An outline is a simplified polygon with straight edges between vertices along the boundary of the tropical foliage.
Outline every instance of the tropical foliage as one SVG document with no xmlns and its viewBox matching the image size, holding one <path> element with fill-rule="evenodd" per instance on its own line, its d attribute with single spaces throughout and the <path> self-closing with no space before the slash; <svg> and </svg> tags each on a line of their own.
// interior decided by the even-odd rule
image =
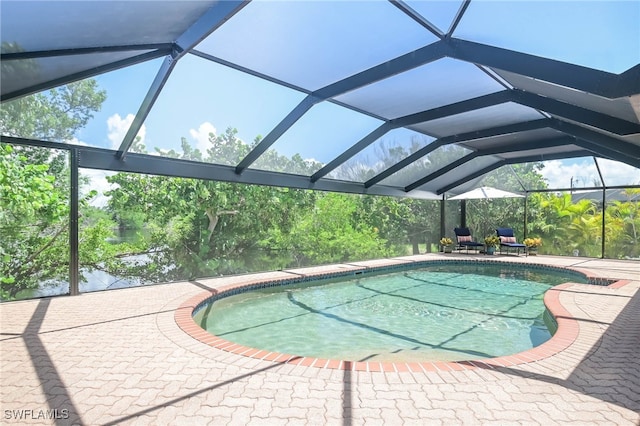
<svg viewBox="0 0 640 426">
<path fill-rule="evenodd" d="M 69 212 L 70 186 L 69 157 L 67 151 L 25 146 L 13 146 L 2 143 L 0 147 L 0 243 L 0 299 L 5 300 L 18 297 L 22 291 L 48 285 L 57 285 L 61 282 L 67 282 L 69 273 Z M 67 141 L 73 139 L 77 131 L 84 127 L 95 111 L 99 110 L 107 95 L 98 89 L 94 80 L 86 80 L 52 90 L 45 94 L 37 94 L 4 103 L 0 112 L 0 131 L 5 135 L 55 141 Z M 79 237 L 81 242 L 79 256 L 83 273 L 98 268 L 115 270 L 119 262 L 115 248 L 106 241 L 111 234 L 114 224 L 109 218 L 88 215 L 80 218 L 82 231 Z M 90 199 L 96 195 L 95 191 L 87 191 L 80 201 L 81 212 L 86 213 L 91 209 L 88 204 Z"/>
<path fill-rule="evenodd" d="M 544 254 L 565 255 L 577 254 L 589 257 L 602 257 L 603 237 L 605 250 L 604 256 L 610 258 L 629 258 L 638 259 L 640 255 L 638 230 L 640 226 L 640 207 L 639 200 L 640 190 L 629 188 L 621 192 L 626 199 L 608 202 L 603 216 L 603 207 L 601 201 L 583 199 L 573 203 L 570 193 L 559 194 L 543 193 L 530 195 L 528 234 L 540 235 L 546 242 L 540 250 Z M 603 235 L 603 220 L 606 222 Z"/>
<path fill-rule="evenodd" d="M 358 260 L 418 253 L 422 244 L 428 252 L 451 239 L 453 227 L 459 226 L 461 202 L 446 201 L 444 238 L 440 228 L 440 201 L 431 201 L 342 194 L 211 181 L 124 173 L 117 173 L 107 178 L 112 186 L 105 209 L 89 205 L 96 192 L 85 191 L 80 203 L 80 248 L 81 280 L 92 270 L 102 270 L 121 277 L 137 277 L 146 283 Z M 0 297 L 4 300 L 29 296 L 24 290 L 67 282 L 69 270 L 69 160 L 66 151 L 1 144 L 0 157 Z M 544 240 L 543 254 L 602 256 L 603 234 L 606 257 L 639 258 L 640 219 L 637 188 L 624 193 L 630 198 L 609 203 L 605 210 L 596 201 L 584 200 L 572 203 L 571 194 L 535 193 L 527 197 L 528 220 L 524 222 L 524 199 L 467 200 L 467 224 L 476 236 L 493 235 L 497 227 L 510 227 L 521 237 L 534 235 Z M 0 130 L 6 135 L 61 141 L 71 140 L 103 102 L 106 95 L 90 79 L 41 95 L 35 95 L 4 104 L 0 117 Z M 163 151 L 155 149 L 155 154 L 180 159 L 236 165 L 258 144 L 259 137 L 249 144 L 237 138 L 237 131 L 231 128 L 218 135 L 210 133 L 208 149 L 201 151 L 182 139 L 180 150 Z M 371 161 L 347 163 L 333 178 L 354 178 L 363 182 L 425 145 L 417 139 L 407 147 L 381 142 Z M 514 191 L 523 187 L 545 189 L 539 162 L 498 169 L 483 178 L 481 184 Z M 321 163 L 269 149 L 255 162 L 254 167 L 309 176 L 322 167 Z M 461 148 L 451 146 L 438 149 L 394 177 L 410 183 L 461 155 Z M 111 243 L 117 228 L 140 233 L 136 243 Z M 134 152 L 147 153 L 147 149 L 139 138 L 131 145 Z"/>
<path fill-rule="evenodd" d="M 452 239 L 447 237 L 444 237 L 440 239 L 440 244 L 444 246 L 449 246 L 453 244 L 453 240 Z"/>
<path fill-rule="evenodd" d="M 542 244 L 542 238 L 538 237 L 529 237 L 531 238 L 526 238 L 523 240 L 523 244 L 528 247 L 532 248 L 536 248 L 541 246 Z"/>
<path fill-rule="evenodd" d="M 488 247 L 496 247 L 500 244 L 500 240 L 498 236 L 496 235 L 489 235 L 491 236 L 486 236 L 484 239 L 485 245 Z"/>
</svg>

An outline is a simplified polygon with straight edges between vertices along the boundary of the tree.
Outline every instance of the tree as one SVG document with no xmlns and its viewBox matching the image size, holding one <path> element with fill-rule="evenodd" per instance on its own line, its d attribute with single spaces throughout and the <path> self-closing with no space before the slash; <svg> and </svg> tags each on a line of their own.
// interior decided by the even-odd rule
<svg viewBox="0 0 640 426">
<path fill-rule="evenodd" d="M 9 300 L 16 298 L 21 291 L 36 288 L 45 281 L 66 281 L 69 270 L 69 192 L 56 186 L 57 175 L 51 173 L 47 164 L 31 164 L 27 156 L 7 144 L 0 144 L 0 237 L 3 243 L 0 247 L 0 299 Z M 93 215 L 92 223 L 87 226 L 83 226 L 80 235 L 80 263 L 87 270 L 91 268 L 117 268 L 119 263 L 116 257 L 118 253 L 116 247 L 105 242 L 111 234 L 112 222 Z M 95 195 L 95 191 L 90 191 L 80 202 L 82 209 L 89 209 L 88 202 Z"/>
<path fill-rule="evenodd" d="M 68 277 L 69 246 L 68 241 L 69 207 L 69 164 L 67 151 L 25 146 L 12 146 L 2 143 L 0 154 L 0 237 L 2 244 L 0 251 L 0 295 L 3 300 L 17 297 L 22 290 L 34 288 L 47 281 L 66 281 Z M 54 141 L 66 141 L 72 139 L 100 107 L 106 96 L 106 92 L 98 90 L 95 80 L 85 80 L 43 93 L 39 93 L 4 103 L 0 112 L 0 130 L 3 135 Z M 81 228 L 81 241 L 92 241 L 98 245 L 90 247 L 86 244 L 80 246 L 80 263 L 88 268 L 106 264 L 100 256 L 112 256 L 113 248 L 108 246 L 101 236 L 109 234 L 110 222 L 103 220 Z M 88 199 L 96 193 L 90 192 L 81 202 L 81 208 L 87 207 Z"/>
<path fill-rule="evenodd" d="M 267 269 L 377 257 L 396 253 L 381 235 L 381 229 L 394 227 L 381 215 L 373 214 L 370 221 L 363 220 L 363 214 L 372 208 L 371 200 L 384 203 L 396 210 L 397 201 L 388 197 L 365 197 L 253 185 L 119 173 L 107 179 L 116 187 L 110 193 L 109 209 L 120 222 L 132 216 L 140 217 L 151 232 L 150 244 L 146 252 L 149 259 L 147 266 L 139 271 L 147 280 L 174 280 L 248 271 L 254 258 L 267 251 L 285 256 L 273 256 Z M 237 130 L 230 128 L 220 135 L 209 134 L 210 145 L 204 152 L 192 148 L 183 137 L 180 151 L 173 150 L 160 153 L 168 157 L 236 165 L 261 141 L 258 137 L 250 145 L 238 139 Z M 303 159 L 299 154 L 287 157 L 270 148 L 253 165 L 257 168 L 309 175 L 319 168 L 318 162 Z M 373 222 L 383 220 L 377 226 Z"/>
<path fill-rule="evenodd" d="M 391 250 L 385 246 L 385 240 L 379 237 L 379 229 L 368 225 L 364 222 L 359 220 L 356 213 L 360 207 L 361 196 L 327 193 L 319 197 L 313 209 L 309 209 L 295 224 L 290 236 L 290 247 L 298 256 L 297 260 L 298 265 L 311 264 L 322 264 L 385 257 L 391 254 Z"/>
<path fill-rule="evenodd" d="M 640 189 L 634 189 L 628 188 L 623 193 L 628 199 L 624 201 L 620 200 L 608 204 L 606 210 L 606 254 L 608 257 L 621 258 L 636 258 L 640 257 L 640 203 L 636 200 L 640 193 Z"/>
<path fill-rule="evenodd" d="M 107 179 L 117 188 L 109 192 L 109 210 L 121 224 L 136 217 L 150 229 L 151 238 L 145 252 L 149 260 L 145 268 L 136 271 L 147 280 L 175 280 L 247 271 L 241 259 L 249 251 L 265 247 L 287 250 L 285 235 L 289 232 L 301 211 L 311 205 L 316 195 L 309 191 L 212 181 L 119 173 Z M 164 156 L 198 161 L 237 164 L 260 139 L 249 145 L 238 139 L 236 129 L 230 128 L 220 135 L 210 134 L 211 145 L 204 153 L 191 147 L 185 139 L 181 141 L 182 151 L 160 152 Z M 267 155 L 276 164 L 301 170 L 308 166 L 299 156 L 290 159 L 273 152 Z"/>
<path fill-rule="evenodd" d="M 399 255 L 406 255 L 406 244 L 411 244 L 413 254 L 419 253 L 419 244 L 426 243 L 427 252 L 431 250 L 431 245 L 440 239 L 439 202 L 413 199 L 399 199 L 391 197 L 365 197 L 367 205 L 364 211 L 371 212 L 360 214 L 363 220 L 369 219 L 380 230 L 381 236 L 394 248 L 394 252 Z M 401 144 L 395 140 L 391 141 L 383 139 L 377 142 L 370 157 L 356 156 L 336 172 L 336 178 L 364 182 L 417 151 L 429 143 L 429 139 L 413 136 L 407 144 Z M 440 167 L 453 161 L 463 155 L 466 150 L 454 145 L 447 145 L 437 149 L 387 178 L 397 184 L 408 185 L 434 172 Z"/>
<path fill-rule="evenodd" d="M 517 198 L 489 199 L 476 199 L 467 201 L 467 226 L 472 229 L 477 239 L 490 235 L 495 235 L 496 227 L 506 227 L 513 228 L 516 235 L 524 235 L 524 199 L 516 197 Z M 497 169 L 484 176 L 477 186 L 487 186 L 509 191 L 521 191 L 525 189 L 542 189 L 547 187 L 543 177 L 539 172 L 543 166 L 539 162 L 506 166 Z M 537 197 L 533 195 L 528 198 L 528 212 L 530 217 L 538 217 L 531 213 L 538 210 Z M 527 231 L 529 235 L 532 228 L 530 224 Z"/>
<path fill-rule="evenodd" d="M 68 264 L 68 255 L 59 255 L 64 236 L 68 235 L 64 220 L 68 214 L 68 200 L 60 191 L 56 191 L 54 186 L 55 176 L 48 173 L 49 167 L 45 164 L 29 164 L 27 157 L 15 150 L 9 145 L 1 144 L 0 152 L 0 232 L 3 243 L 0 247 L 0 297 L 4 300 L 13 299 L 20 290 L 36 287 L 41 280 L 63 275 Z"/>
<path fill-rule="evenodd" d="M 85 126 L 92 117 L 94 112 L 99 111 L 106 98 L 106 92 L 98 89 L 97 82 L 92 79 L 77 82 L 58 88 L 52 89 L 46 93 L 38 93 L 3 103 L 0 112 L 0 133 L 3 135 L 57 142 L 64 142 L 72 140 L 78 131 Z M 50 172 L 64 176 L 68 166 L 64 152 L 34 147 L 21 146 L 16 148 L 24 154 L 32 164 L 48 164 Z"/>
</svg>

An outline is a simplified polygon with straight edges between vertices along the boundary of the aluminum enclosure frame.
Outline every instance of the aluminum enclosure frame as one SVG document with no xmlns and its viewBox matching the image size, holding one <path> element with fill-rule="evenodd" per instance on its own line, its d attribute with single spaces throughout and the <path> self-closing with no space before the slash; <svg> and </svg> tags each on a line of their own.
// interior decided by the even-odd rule
<svg viewBox="0 0 640 426">
<path fill-rule="evenodd" d="M 14 90 L 0 90 L 0 102 L 4 103 L 66 84 L 157 59 L 163 59 L 140 104 L 132 124 L 116 150 L 37 140 L 28 135 L 0 135 L 0 142 L 69 150 L 71 165 L 70 265 L 71 293 L 78 294 L 78 168 L 129 172 L 348 193 L 444 200 L 446 193 L 455 193 L 459 187 L 505 165 L 582 157 L 606 158 L 640 169 L 640 63 L 618 74 L 456 37 L 456 32 L 474 0 L 462 0 L 447 28 L 439 28 L 431 17 L 423 15 L 404 0 L 388 0 L 394 10 L 437 40 L 415 48 L 313 90 L 198 49 L 199 43 L 241 15 L 252 3 L 247 0 L 215 2 L 192 22 L 186 23 L 177 36 L 150 43 L 142 37 L 119 44 L 84 45 L 81 38 L 70 37 L 67 45 L 47 50 L 2 51 L 3 80 L 27 78 L 21 75 L 5 73 L 4 66 L 31 60 L 72 57 L 79 60 L 94 54 L 129 52 L 131 57 L 92 67 L 90 61 L 62 76 L 49 76 Z M 267 134 L 241 161 L 233 165 L 212 164 L 132 153 L 130 148 L 179 61 L 189 55 L 301 93 L 304 97 L 269 130 Z M 497 83 L 501 90 L 442 103 L 434 107 L 414 110 L 399 117 L 382 117 L 373 107 L 353 104 L 340 100 L 341 96 L 437 62 L 444 59 L 470 64 Z M 368 134 L 341 147 L 341 151 L 310 176 L 257 169 L 250 167 L 317 104 L 330 103 L 380 121 Z M 406 129 L 434 138 L 432 142 L 411 153 L 364 182 L 331 179 L 326 177 L 388 133 L 398 129 Z M 454 130 L 439 137 L 428 130 L 430 124 L 441 119 L 453 119 L 503 105 L 514 105 L 532 111 L 535 117 L 504 123 L 497 122 L 463 131 Z M 402 185 L 384 185 L 385 179 L 421 160 L 438 149 L 446 149 L 451 144 L 471 151 L 468 155 L 424 173 L 412 182 Z M 561 90 L 581 92 L 605 101 L 628 105 L 636 117 L 621 118 L 576 97 L 571 103 L 562 99 Z M 548 83 L 550 89 L 545 95 L 521 87 L 506 74 Z M 541 138 L 520 143 L 518 136 L 536 129 L 550 129 L 560 133 L 555 139 Z M 491 158 L 493 164 L 475 168 L 469 166 L 469 161 L 480 157 Z M 5 9 L 1 20 L 16 20 Z M 523 193 L 538 192 L 524 187 Z M 433 189 L 425 189 L 437 179 Z M 38 34 L 43 40 L 51 34 Z M 613 188 L 604 184 L 601 190 Z M 490 147 L 481 146 L 485 140 Z"/>
</svg>

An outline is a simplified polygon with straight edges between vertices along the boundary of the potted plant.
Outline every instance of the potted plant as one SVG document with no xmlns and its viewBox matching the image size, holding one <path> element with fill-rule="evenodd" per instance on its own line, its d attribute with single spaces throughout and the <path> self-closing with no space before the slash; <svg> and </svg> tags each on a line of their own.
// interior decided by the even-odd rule
<svg viewBox="0 0 640 426">
<path fill-rule="evenodd" d="M 450 238 L 446 237 L 442 237 L 440 240 L 440 244 L 444 253 L 451 253 L 452 251 L 453 240 Z"/>
<path fill-rule="evenodd" d="M 529 255 L 537 255 L 538 247 L 542 246 L 542 239 L 539 237 L 531 237 L 533 238 L 528 238 L 524 239 L 523 244 L 527 247 L 527 251 Z"/>
<path fill-rule="evenodd" d="M 492 256 L 495 252 L 495 248 L 499 246 L 500 240 L 498 236 L 495 235 L 484 237 L 484 241 L 486 246 L 486 253 Z"/>
</svg>

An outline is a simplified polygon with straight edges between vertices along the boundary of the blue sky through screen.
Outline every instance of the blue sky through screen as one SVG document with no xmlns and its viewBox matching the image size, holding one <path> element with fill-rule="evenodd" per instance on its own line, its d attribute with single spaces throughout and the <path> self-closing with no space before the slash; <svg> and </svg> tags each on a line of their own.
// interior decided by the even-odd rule
<svg viewBox="0 0 640 426">
<path fill-rule="evenodd" d="M 472 1 L 454 34 L 455 37 L 492 45 L 615 73 L 623 72 L 640 62 L 640 4 L 637 0 L 621 1 Z"/>
<path fill-rule="evenodd" d="M 489 1 L 473 0 L 453 36 L 618 73 L 640 62 L 640 1 Z M 193 147 L 206 148 L 209 133 L 221 134 L 228 127 L 236 128 L 241 139 L 249 143 L 257 136 L 265 136 L 304 98 L 304 94 L 190 55 L 180 60 L 139 133 L 150 152 L 156 147 L 166 150 L 179 149 L 181 136 L 186 138 Z M 86 128 L 78 134 L 76 143 L 117 149 L 161 64 L 160 59 L 96 77 L 100 86 L 107 91 L 107 101 Z M 337 112 L 338 106 L 313 107 L 313 114 L 303 118 L 274 146 L 281 154 L 290 155 L 300 153 L 303 157 L 329 163 L 335 156 L 338 149 L 329 148 L 326 128 L 340 116 L 342 126 L 348 126 L 350 134 L 363 134 L 362 130 L 377 127 L 377 120 L 348 111 Z M 456 0 L 443 2 L 409 1 L 409 5 L 421 13 L 433 13 L 425 17 L 446 31 L 461 2 Z M 386 31 L 390 37 L 406 17 L 392 17 L 387 18 L 394 28 L 370 28 L 367 20 L 353 19 L 348 27 L 343 21 L 339 26 L 345 45 L 358 46 L 357 39 L 362 33 Z M 403 34 L 402 46 L 384 46 L 402 54 L 433 41 L 435 37 L 414 23 L 409 23 L 407 34 Z M 548 176 L 551 185 L 567 186 L 566 176 L 571 176 L 575 167 L 585 169 L 596 165 L 573 160 L 550 162 Z M 288 2 L 278 2 L 279 23 L 299 18 L 303 2 L 287 8 Z M 273 69 L 286 74 L 293 71 L 269 62 L 277 59 L 280 46 L 275 46 L 272 51 L 262 52 L 261 60 L 265 60 L 265 71 Z M 335 37 L 315 37 L 316 48 L 323 52 L 341 51 Z M 321 74 L 309 80 L 328 83 L 362 69 L 340 72 L 340 60 L 336 61 L 331 79 L 324 81 Z M 619 172 L 632 178 L 608 176 L 614 181 L 640 182 L 639 170 L 621 168 Z M 353 14 L 361 6 L 364 14 L 372 2 L 354 1 L 342 7 Z M 375 1 L 375 19 L 381 19 L 385 13 L 402 13 L 394 7 L 384 8 Z M 266 2 L 250 4 L 228 23 L 247 14 L 267 6 Z M 234 35 L 231 28 L 224 33 L 224 25 L 215 36 L 221 39 Z M 326 16 L 328 10 L 324 2 L 310 2 Z M 362 68 L 377 64 L 367 62 L 368 55 L 362 55 Z M 258 27 L 255 34 L 239 34 L 245 38 L 260 37 Z M 210 41 L 202 45 L 215 51 L 215 44 Z M 293 140 L 291 135 L 304 135 L 304 140 Z M 331 132 L 339 135 L 339 129 L 333 128 Z M 425 41 L 418 42 L 423 32 Z"/>
</svg>

